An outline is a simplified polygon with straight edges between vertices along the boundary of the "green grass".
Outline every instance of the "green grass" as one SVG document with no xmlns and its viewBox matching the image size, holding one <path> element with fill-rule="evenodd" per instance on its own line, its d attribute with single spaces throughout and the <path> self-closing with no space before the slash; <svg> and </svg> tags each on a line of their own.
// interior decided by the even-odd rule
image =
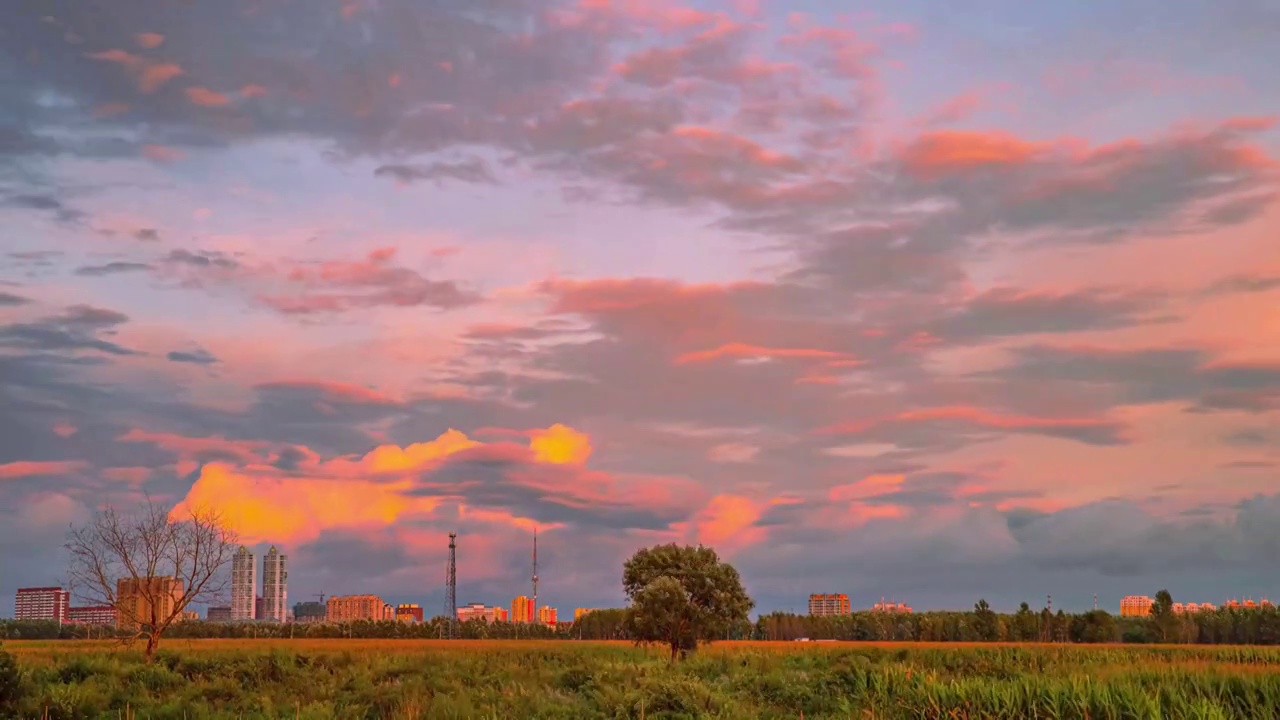
<svg viewBox="0 0 1280 720">
<path fill-rule="evenodd" d="M 8 643 L 19 672 L 16 696 L 5 697 L 4 663 L 0 661 L 0 717 L 65 719 L 336 718 L 652 718 L 1001 718 L 1191 718 L 1274 718 L 1280 714 L 1280 649 L 1229 647 L 751 643 L 720 643 L 673 667 L 660 650 L 648 651 L 617 643 L 310 641 L 174 641 L 163 646 L 154 664 L 146 665 L 138 652 L 95 643 Z"/>
</svg>

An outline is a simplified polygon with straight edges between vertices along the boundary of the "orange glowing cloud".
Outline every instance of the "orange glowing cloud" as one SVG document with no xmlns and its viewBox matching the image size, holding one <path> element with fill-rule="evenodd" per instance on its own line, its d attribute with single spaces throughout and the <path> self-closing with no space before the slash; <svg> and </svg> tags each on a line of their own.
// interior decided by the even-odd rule
<svg viewBox="0 0 1280 720">
<path fill-rule="evenodd" d="M 78 472 L 88 467 L 88 463 L 81 461 L 19 461 L 0 465 L 0 480 L 15 479 L 24 477 L 62 475 Z"/>
<path fill-rule="evenodd" d="M 186 496 L 170 513 L 177 520 L 188 516 L 193 509 L 215 509 L 228 526 L 238 533 L 242 542 L 308 542 L 327 529 L 353 529 L 390 526 L 403 516 L 430 513 L 440 502 L 441 498 L 413 497 L 406 494 L 413 487 L 410 480 L 388 483 L 340 478 L 247 475 L 219 462 L 203 466 L 199 477 Z"/>
<path fill-rule="evenodd" d="M 928 176 L 985 166 L 1016 164 L 1026 162 L 1045 149 L 1044 144 L 1025 141 L 1010 134 L 998 132 L 960 131 L 938 131 L 923 135 L 910 145 L 902 152 L 901 159 L 909 170 L 919 175 Z"/>
<path fill-rule="evenodd" d="M 456 504 L 460 515 L 479 521 L 529 529 L 535 521 L 507 507 L 477 507 L 466 502 L 467 491 L 481 481 L 464 472 L 462 479 L 433 485 L 430 474 L 458 458 L 511 464 L 510 482 L 535 490 L 565 506 L 587 508 L 633 504 L 639 507 L 675 507 L 677 495 L 660 481 L 633 481 L 579 468 L 592 453 L 589 435 L 560 423 L 545 429 L 509 433 L 529 436 L 528 447 L 510 442 L 481 443 L 452 428 L 433 440 L 404 446 L 381 445 L 362 455 L 323 460 L 307 449 L 287 472 L 273 464 L 279 449 L 268 443 L 207 438 L 191 438 L 134 430 L 121 438 L 136 442 L 147 441 L 178 453 L 186 463 L 210 454 L 235 460 L 206 463 L 185 498 L 173 510 L 174 517 L 185 517 L 196 507 L 217 509 L 246 542 L 308 542 L 329 529 L 383 528 L 409 518 L 431 518 L 442 503 Z M 562 466 L 564 470 L 547 473 L 536 468 Z"/>
<path fill-rule="evenodd" d="M 545 430 L 533 430 L 530 445 L 538 462 L 557 464 L 570 464 L 583 465 L 592 453 L 593 448 L 587 435 L 562 424 L 556 424 Z"/>
<path fill-rule="evenodd" d="M 463 450 L 477 447 L 482 444 L 470 439 L 464 434 L 452 428 L 434 440 L 423 443 L 415 443 L 403 448 L 393 445 L 379 446 L 365 455 L 360 462 L 372 472 L 387 473 L 409 471 Z"/>
<path fill-rule="evenodd" d="M 675 527 L 679 531 L 692 534 L 696 542 L 716 547 L 719 552 L 732 553 L 765 539 L 766 529 L 755 525 L 767 508 L 775 506 L 800 503 L 798 499 L 786 497 L 776 497 L 763 502 L 739 495 L 721 494 L 712 497 L 702 509 L 687 523 L 680 523 Z"/>
</svg>

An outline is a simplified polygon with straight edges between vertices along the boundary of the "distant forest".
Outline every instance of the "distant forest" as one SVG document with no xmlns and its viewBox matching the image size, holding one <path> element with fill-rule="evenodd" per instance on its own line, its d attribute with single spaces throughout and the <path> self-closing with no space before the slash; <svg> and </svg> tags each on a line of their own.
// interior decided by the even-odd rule
<svg viewBox="0 0 1280 720">
<path fill-rule="evenodd" d="M 1119 617 L 1102 610 L 1077 613 L 1034 611 L 1025 602 L 1016 613 L 996 613 L 982 600 L 972 610 L 910 613 L 864 611 L 841 616 L 814 616 L 779 613 L 767 614 L 730 632 L 725 639 L 778 641 L 813 640 L 954 642 L 1158 643 L 1280 645 L 1280 610 L 1275 607 L 1232 608 L 1177 614 L 1157 603 L 1149 617 Z M 339 624 L 317 623 L 236 623 L 189 621 L 173 625 L 165 634 L 165 638 L 310 638 L 425 639 L 441 637 L 445 620 L 440 617 L 418 624 L 389 621 L 361 621 Z M 600 609 L 557 627 L 476 620 L 458 624 L 462 639 L 629 640 L 624 629 L 625 609 Z M 8 620 L 0 622 L 0 639 L 73 639 L 114 637 L 115 629 L 109 627 Z"/>
</svg>

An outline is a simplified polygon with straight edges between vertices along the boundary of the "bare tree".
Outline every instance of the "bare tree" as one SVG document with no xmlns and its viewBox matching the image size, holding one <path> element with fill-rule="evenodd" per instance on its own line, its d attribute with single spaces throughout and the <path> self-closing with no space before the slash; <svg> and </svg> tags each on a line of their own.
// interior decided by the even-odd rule
<svg viewBox="0 0 1280 720">
<path fill-rule="evenodd" d="M 186 518 L 174 519 L 168 510 L 149 499 L 134 515 L 120 515 L 110 506 L 99 511 L 86 526 L 71 529 L 66 547 L 70 554 L 69 578 L 72 592 L 82 602 L 112 606 L 116 610 L 118 627 L 129 632 L 123 639 L 128 643 L 146 639 L 145 657 L 150 661 L 166 629 L 181 619 L 189 604 L 208 603 L 223 595 L 229 579 L 222 569 L 231 559 L 238 540 L 215 511 L 193 508 Z"/>
</svg>

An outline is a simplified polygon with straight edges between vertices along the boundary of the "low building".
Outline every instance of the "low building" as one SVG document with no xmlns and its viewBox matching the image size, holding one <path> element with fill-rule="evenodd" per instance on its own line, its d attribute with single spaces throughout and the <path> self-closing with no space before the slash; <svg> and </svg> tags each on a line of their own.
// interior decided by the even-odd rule
<svg viewBox="0 0 1280 720">
<path fill-rule="evenodd" d="M 305 623 L 325 622 L 326 618 L 326 605 L 319 602 L 310 601 L 297 603 L 293 606 L 294 622 Z"/>
<path fill-rule="evenodd" d="M 594 608 L 576 608 L 574 612 L 574 620 L 575 622 L 579 620 L 584 616 L 594 611 Z"/>
<path fill-rule="evenodd" d="M 168 576 L 154 576 L 138 579 L 128 578 L 119 580 L 117 584 L 117 622 L 119 627 L 135 629 L 158 622 L 162 622 L 174 614 L 184 594 L 184 583 L 179 579 Z"/>
<path fill-rule="evenodd" d="M 1120 615 L 1126 617 L 1144 617 L 1150 615 L 1150 611 L 1155 601 L 1149 596 L 1128 595 L 1122 598 L 1120 606 Z"/>
<path fill-rule="evenodd" d="M 420 623 L 424 622 L 424 610 L 418 604 L 398 604 L 395 609 L 395 619 L 400 622 L 415 623 Z"/>
<path fill-rule="evenodd" d="M 486 606 L 482 603 L 470 603 L 457 609 L 457 617 L 460 622 L 465 622 L 471 620 L 482 620 L 489 623 L 507 621 L 508 613 L 506 609 L 498 606 Z"/>
<path fill-rule="evenodd" d="M 552 628 L 556 627 L 557 623 L 557 610 L 553 607 L 544 605 L 539 609 L 538 616 L 538 622 Z"/>
<path fill-rule="evenodd" d="M 388 603 L 384 603 L 382 613 L 381 620 L 386 621 L 395 621 L 395 606 Z"/>
<path fill-rule="evenodd" d="M 886 601 L 882 599 L 881 601 L 873 605 L 871 609 L 874 612 L 879 612 L 902 613 L 908 614 L 913 612 L 913 609 L 905 603 L 899 602 Z"/>
<path fill-rule="evenodd" d="M 851 608 L 848 596 L 843 594 L 813 594 L 809 595 L 808 614 L 812 616 L 828 616 L 847 615 L 851 614 Z"/>
<path fill-rule="evenodd" d="M 15 601 L 15 620 L 41 620 L 65 622 L 69 619 L 68 615 L 70 599 L 70 593 L 60 587 L 37 587 L 33 588 L 21 588 L 17 590 Z"/>
<path fill-rule="evenodd" d="M 117 614 L 115 608 L 110 605 L 96 605 L 92 606 L 72 607 L 68 610 L 69 622 L 74 623 L 99 626 L 114 626 L 117 622 Z"/>
<path fill-rule="evenodd" d="M 326 609 L 326 617 L 328 622 L 339 623 L 361 620 L 378 621 L 383 619 L 387 604 L 378 596 L 369 594 L 361 595 L 335 596 L 328 599 Z"/>
<path fill-rule="evenodd" d="M 230 622 L 232 619 L 232 610 L 230 606 L 217 606 L 215 607 L 208 607 L 206 611 L 206 621 L 211 622 Z"/>
<path fill-rule="evenodd" d="M 177 622 L 194 621 L 200 620 L 198 611 L 183 611 L 178 616 L 175 621 Z"/>
<path fill-rule="evenodd" d="M 534 621 L 535 613 L 533 599 L 527 596 L 521 595 L 513 599 L 511 606 L 510 621 L 514 623 L 529 623 Z"/>
</svg>

